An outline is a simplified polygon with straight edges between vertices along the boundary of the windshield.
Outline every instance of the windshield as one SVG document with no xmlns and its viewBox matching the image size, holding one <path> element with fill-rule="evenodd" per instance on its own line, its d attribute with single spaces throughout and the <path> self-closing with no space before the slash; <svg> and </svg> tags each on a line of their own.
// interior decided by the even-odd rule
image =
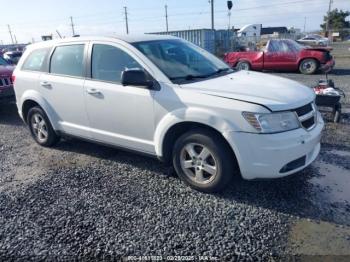
<svg viewBox="0 0 350 262">
<path fill-rule="evenodd" d="M 4 59 L 1 57 L 0 58 L 0 65 L 3 66 L 8 65 L 8 62 Z"/>
<path fill-rule="evenodd" d="M 208 52 L 190 43 L 188 43 L 179 39 L 169 40 L 160 40 L 134 43 L 133 45 L 152 61 L 171 81 L 181 80 L 190 80 L 209 77 L 222 74 L 224 72 L 228 73 L 232 71 L 229 66 Z"/>
</svg>

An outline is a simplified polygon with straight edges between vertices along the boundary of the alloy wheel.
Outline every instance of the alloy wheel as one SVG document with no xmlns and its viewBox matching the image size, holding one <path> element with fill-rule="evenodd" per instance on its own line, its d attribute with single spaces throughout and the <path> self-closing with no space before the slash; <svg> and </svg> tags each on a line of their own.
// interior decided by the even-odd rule
<svg viewBox="0 0 350 262">
<path fill-rule="evenodd" d="M 314 72 L 316 69 L 316 64 L 312 61 L 308 61 L 304 63 L 302 67 L 303 67 L 303 70 L 309 73 Z"/>
<path fill-rule="evenodd" d="M 37 113 L 33 114 L 31 121 L 32 128 L 36 137 L 38 140 L 38 141 L 42 143 L 47 141 L 48 137 L 48 129 L 47 124 L 45 120 L 42 115 L 41 115 Z"/>
<path fill-rule="evenodd" d="M 211 151 L 205 146 L 200 144 L 192 143 L 188 143 L 190 144 L 185 145 L 181 151 L 180 159 L 180 163 L 183 171 L 188 178 L 194 182 L 200 184 L 205 184 L 209 183 L 214 180 L 218 173 L 217 166 L 217 161 L 215 157 Z"/>
</svg>

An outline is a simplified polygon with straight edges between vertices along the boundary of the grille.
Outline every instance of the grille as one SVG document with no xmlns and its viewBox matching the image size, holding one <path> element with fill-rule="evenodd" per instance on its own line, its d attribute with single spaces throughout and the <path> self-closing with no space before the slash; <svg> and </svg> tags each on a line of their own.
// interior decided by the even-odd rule
<svg viewBox="0 0 350 262">
<path fill-rule="evenodd" d="M 11 78 L 0 78 L 0 87 L 3 87 L 12 85 L 12 81 Z"/>
<path fill-rule="evenodd" d="M 304 128 L 308 130 L 310 130 L 315 126 L 316 122 L 316 118 L 317 114 L 316 115 L 316 110 L 315 106 L 311 103 L 308 104 L 303 106 L 296 109 L 295 110 L 295 111 L 302 126 Z"/>
<path fill-rule="evenodd" d="M 295 110 L 297 114 L 299 117 L 304 115 L 312 111 L 313 109 L 311 104 L 311 103 L 304 106 L 300 107 Z"/>
<path fill-rule="evenodd" d="M 314 117 L 310 118 L 302 122 L 303 127 L 307 129 L 310 129 L 315 123 Z"/>
</svg>

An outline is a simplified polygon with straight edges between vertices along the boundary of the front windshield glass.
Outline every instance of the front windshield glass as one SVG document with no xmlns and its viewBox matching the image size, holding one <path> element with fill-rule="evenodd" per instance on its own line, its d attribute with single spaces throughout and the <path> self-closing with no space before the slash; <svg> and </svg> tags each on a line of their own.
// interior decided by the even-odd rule
<svg viewBox="0 0 350 262">
<path fill-rule="evenodd" d="M 221 75 L 223 72 L 228 73 L 233 71 L 228 65 L 208 52 L 194 45 L 178 39 L 170 40 L 161 40 L 141 42 L 137 42 L 132 44 L 154 63 L 170 80 L 190 80 L 211 77 L 217 75 Z"/>
<path fill-rule="evenodd" d="M 0 58 L 0 65 L 3 66 L 8 65 L 8 62 L 4 59 L 1 57 Z"/>
</svg>

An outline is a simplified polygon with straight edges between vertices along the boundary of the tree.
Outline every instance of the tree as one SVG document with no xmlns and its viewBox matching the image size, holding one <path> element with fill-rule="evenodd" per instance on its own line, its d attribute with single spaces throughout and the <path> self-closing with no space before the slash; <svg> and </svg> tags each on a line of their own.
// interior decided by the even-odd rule
<svg viewBox="0 0 350 262">
<path fill-rule="evenodd" d="M 325 31 L 327 26 L 328 16 L 329 18 L 329 30 L 331 31 L 335 31 L 340 32 L 340 36 L 343 38 L 349 35 L 350 35 L 350 22 L 345 19 L 350 15 L 350 12 L 336 9 L 335 9 L 325 16 L 324 17 L 324 23 L 320 25 L 323 30 Z"/>
</svg>

